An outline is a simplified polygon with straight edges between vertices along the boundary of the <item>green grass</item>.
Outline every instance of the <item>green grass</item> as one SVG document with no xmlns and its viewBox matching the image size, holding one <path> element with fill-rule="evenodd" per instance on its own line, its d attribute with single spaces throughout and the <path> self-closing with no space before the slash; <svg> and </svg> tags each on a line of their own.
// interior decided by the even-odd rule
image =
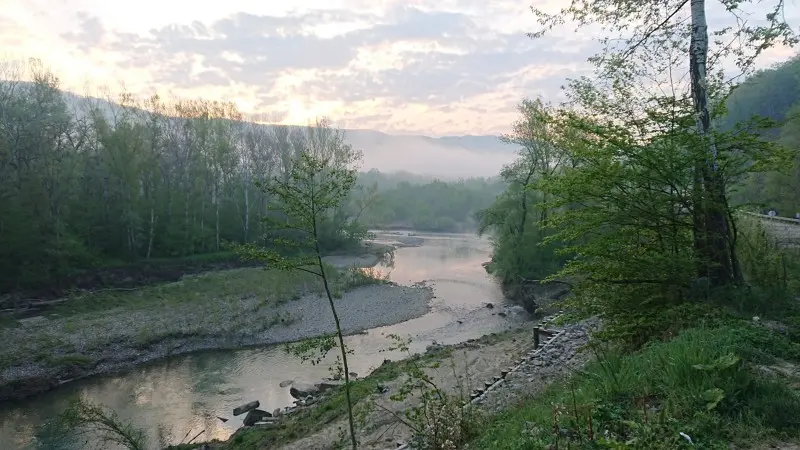
<svg viewBox="0 0 800 450">
<path fill-rule="evenodd" d="M 775 378 L 759 374 L 757 366 L 775 363 L 780 359 L 800 361 L 800 345 L 787 337 L 743 322 L 718 327 L 703 327 L 684 330 L 671 341 L 650 344 L 639 352 L 625 355 L 597 351 L 599 358 L 566 382 L 553 385 L 534 400 L 528 400 L 496 417 L 486 428 L 480 431 L 481 437 L 469 448 L 506 450 L 551 448 L 558 441 L 559 448 L 679 449 L 684 448 L 709 449 L 727 449 L 730 442 L 751 443 L 776 438 L 797 437 L 800 432 L 800 393 Z M 693 438 L 694 446 L 681 436 L 680 431 Z"/>
<path fill-rule="evenodd" d="M 93 358 L 81 355 L 67 355 L 61 356 L 43 355 L 43 359 L 52 367 L 69 367 L 84 368 L 93 365 L 95 361 Z"/>
<path fill-rule="evenodd" d="M 47 314 L 61 316 L 67 316 L 84 313 L 100 312 L 113 308 L 145 309 L 155 306 L 167 306 L 195 302 L 215 301 L 228 302 L 255 297 L 263 300 L 262 306 L 271 306 L 299 298 L 301 294 L 311 292 L 323 293 L 321 279 L 313 275 L 299 271 L 266 270 L 258 267 L 250 267 L 210 272 L 186 276 L 178 282 L 153 285 L 131 290 L 100 290 L 93 292 L 84 292 L 73 294 L 68 301 L 53 308 Z M 333 289 L 340 297 L 342 292 L 352 288 L 369 284 L 382 283 L 387 280 L 374 277 L 374 273 L 355 270 L 336 270 L 329 266 L 328 271 L 332 276 Z"/>
<path fill-rule="evenodd" d="M 113 308 L 145 309 L 154 306 L 165 306 L 212 300 L 217 301 L 235 301 L 241 299 L 255 297 L 262 299 L 264 306 L 276 304 L 296 298 L 299 292 L 319 290 L 320 282 L 311 275 L 300 272 L 286 272 L 256 268 L 239 268 L 187 276 L 178 282 L 154 285 L 132 290 L 102 290 L 91 292 L 74 294 L 68 301 L 54 308 L 48 313 L 62 316 L 103 311 Z"/>
</svg>

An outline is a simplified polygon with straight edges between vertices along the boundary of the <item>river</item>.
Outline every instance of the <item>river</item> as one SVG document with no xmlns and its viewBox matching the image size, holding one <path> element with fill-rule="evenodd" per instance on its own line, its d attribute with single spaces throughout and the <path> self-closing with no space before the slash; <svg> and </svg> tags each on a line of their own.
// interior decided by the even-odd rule
<svg viewBox="0 0 800 450">
<path fill-rule="evenodd" d="M 334 354 L 321 365 L 303 364 L 285 352 L 282 345 L 229 351 L 211 351 L 173 357 L 121 373 L 76 381 L 0 411 L 0 449 L 70 449 L 85 448 L 85 444 L 57 443 L 36 428 L 63 410 L 70 398 L 77 395 L 114 409 L 121 418 L 147 431 L 153 444 L 173 444 L 199 433 L 198 441 L 228 438 L 241 424 L 242 416 L 232 418 L 231 411 L 235 406 L 253 400 L 260 400 L 262 409 L 269 411 L 292 404 L 289 388 L 279 386 L 285 380 L 314 382 L 328 375 Z M 399 359 L 401 355 L 381 352 L 391 343 L 382 335 L 392 333 L 413 337 L 412 350 L 422 352 L 431 343 L 453 344 L 505 329 L 524 318 L 524 314 L 497 315 L 498 309 L 487 309 L 486 303 L 500 304 L 504 302 L 499 286 L 484 270 L 481 264 L 489 259 L 491 250 L 488 240 L 465 234 L 416 233 L 422 241 L 420 246 L 399 248 L 395 252 L 393 264 L 382 263 L 375 267 L 396 283 L 409 285 L 425 280 L 434 290 L 430 311 L 424 316 L 394 325 L 372 329 L 363 334 L 347 337 L 347 346 L 355 352 L 348 358 L 351 371 L 363 376 L 382 363 L 385 358 Z M 393 239 L 393 234 L 379 234 L 379 240 L 387 241 Z M 217 416 L 230 419 L 223 423 Z"/>
</svg>

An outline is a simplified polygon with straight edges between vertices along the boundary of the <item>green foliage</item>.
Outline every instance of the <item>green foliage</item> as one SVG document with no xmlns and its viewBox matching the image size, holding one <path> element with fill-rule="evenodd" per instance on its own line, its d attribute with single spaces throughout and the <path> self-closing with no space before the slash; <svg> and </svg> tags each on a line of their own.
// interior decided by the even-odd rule
<svg viewBox="0 0 800 450">
<path fill-rule="evenodd" d="M 277 425 L 266 428 L 253 428 L 241 430 L 235 434 L 232 438 L 220 446 L 224 449 L 237 450 L 258 450 L 278 445 L 284 445 L 288 442 L 311 435 L 327 426 L 347 413 L 347 401 L 344 390 L 337 390 L 325 396 L 312 408 L 303 408 L 289 416 L 283 418 Z M 411 365 L 424 366 L 430 364 L 430 355 L 416 355 L 409 359 L 384 363 L 377 368 L 367 378 L 351 381 L 350 398 L 353 404 L 360 402 L 376 392 L 379 385 L 396 379 L 409 371 Z"/>
<path fill-rule="evenodd" d="M 77 272 L 96 267 L 220 252 L 224 240 L 238 244 L 255 243 L 269 229 L 258 218 L 267 214 L 273 199 L 269 193 L 255 188 L 256 182 L 289 177 L 296 154 L 319 138 L 311 127 L 267 126 L 244 121 L 234 104 L 228 102 L 186 101 L 166 102 L 157 96 L 139 102 L 126 92 L 107 101 L 80 97 L 61 91 L 58 78 L 36 61 L 24 66 L 0 68 L 0 108 L 3 112 L 0 134 L 0 292 L 42 288 L 42 284 L 69 286 Z M 365 230 L 341 215 L 334 221 L 320 221 L 321 246 L 325 251 L 345 249 L 364 236 Z"/>
<path fill-rule="evenodd" d="M 396 228 L 400 227 L 425 231 L 444 232 L 461 232 L 475 229 L 476 225 L 474 216 L 480 210 L 488 207 L 503 190 L 504 186 L 502 180 L 477 178 L 472 178 L 453 182 L 435 180 L 423 183 L 404 181 L 391 184 L 386 188 L 380 188 L 376 181 L 374 185 L 377 197 L 363 212 L 361 216 L 364 223 L 375 228 Z M 380 180 L 378 171 L 359 175 L 359 183 L 365 183 L 372 180 Z"/>
<path fill-rule="evenodd" d="M 728 448 L 731 439 L 761 439 L 772 432 L 797 437 L 800 412 L 800 395 L 774 378 L 759 373 L 760 365 L 774 364 L 783 359 L 797 361 L 800 356 L 798 344 L 763 328 L 743 323 L 730 323 L 720 327 L 702 327 L 685 330 L 673 340 L 651 344 L 635 354 L 623 354 L 591 344 L 597 360 L 565 383 L 551 386 L 537 401 L 523 404 L 498 416 L 476 442 L 473 448 L 514 449 L 535 449 L 557 444 L 572 448 L 608 448 L 629 449 Z M 692 445 L 680 432 L 691 437 Z"/>
<path fill-rule="evenodd" d="M 515 162 L 503 168 L 501 178 L 507 187 L 494 203 L 478 214 L 480 234 L 490 233 L 493 240 L 493 257 L 488 269 L 503 282 L 508 292 L 512 292 L 525 280 L 542 280 L 558 271 L 567 259 L 567 256 L 557 254 L 560 244 L 548 240 L 553 233 L 546 228 L 547 217 L 552 211 L 548 203 L 550 192 L 543 187 L 562 170 L 567 161 L 567 156 L 560 147 L 561 131 L 552 119 L 550 107 L 539 102 L 525 99 L 518 107 L 522 117 L 514 126 L 514 132 L 504 137 L 505 141 L 519 146 L 518 157 Z"/>
<path fill-rule="evenodd" d="M 334 371 L 344 374 L 350 437 L 353 450 L 357 448 L 347 355 L 349 352 L 345 345 L 342 331 L 332 292 L 334 279 L 323 262 L 323 228 L 326 221 L 334 221 L 356 183 L 356 170 L 352 167 L 362 156 L 344 142 L 344 136 L 341 131 L 332 129 L 326 120 L 309 129 L 306 143 L 310 145 L 298 153 L 292 162 L 292 168 L 287 177 L 276 177 L 258 186 L 276 200 L 271 207 L 280 214 L 267 216 L 262 219 L 272 224 L 271 231 L 264 238 L 271 246 L 266 248 L 251 244 L 238 249 L 245 257 L 262 261 L 270 267 L 282 270 L 306 272 L 321 278 L 334 321 L 341 355 L 334 367 Z M 290 349 L 304 360 L 318 363 L 338 343 L 332 337 L 323 336 L 317 339 L 306 341 Z M 343 227 L 333 227 L 340 234 Z M 346 236 L 350 239 L 361 239 L 357 236 Z"/>
<path fill-rule="evenodd" d="M 110 446 L 132 450 L 147 450 L 149 446 L 147 438 L 143 430 L 136 428 L 120 419 L 116 413 L 100 405 L 96 405 L 78 398 L 73 400 L 65 410 L 58 417 L 39 431 L 45 437 L 44 441 L 45 445 L 51 445 L 50 440 L 61 443 L 68 442 L 83 442 L 82 448 L 86 448 L 87 442 L 93 442 L 96 449 L 106 449 Z M 88 440 L 83 436 L 89 436 Z"/>
<path fill-rule="evenodd" d="M 777 142 L 794 151 L 790 161 L 764 173 L 751 174 L 744 178 L 732 194 L 731 200 L 733 205 L 754 205 L 763 210 L 774 209 L 781 215 L 792 218 L 800 209 L 800 205 L 797 200 L 800 190 L 800 173 L 798 169 L 797 151 L 800 147 L 800 112 L 798 80 L 800 80 L 800 59 L 796 57 L 775 67 L 757 73 L 748 79 L 733 91 L 726 102 L 727 114 L 721 118 L 721 128 L 731 129 L 738 123 L 748 121 L 753 114 L 770 119 L 772 124 L 760 133 L 767 139 Z"/>
<path fill-rule="evenodd" d="M 745 214 L 738 214 L 737 227 L 738 232 L 737 247 L 741 262 L 743 271 L 747 276 L 746 281 L 753 285 L 765 287 L 769 286 L 795 294 L 800 293 L 800 251 L 795 248 L 784 248 L 777 243 L 775 237 L 769 234 L 761 220 Z"/>
<path fill-rule="evenodd" d="M 412 396 L 418 401 L 418 405 L 408 408 L 404 413 L 405 419 L 395 416 L 398 420 L 413 431 L 411 445 L 415 448 L 423 450 L 455 450 L 461 448 L 468 442 L 475 437 L 482 414 L 469 404 L 469 374 L 465 367 L 464 378 L 459 377 L 455 363 L 451 360 L 452 376 L 459 379 L 459 389 L 457 393 L 446 392 L 440 388 L 426 370 L 439 368 L 441 363 L 419 364 L 423 362 L 412 356 L 409 349 L 411 338 L 404 339 L 397 334 L 390 334 L 385 336 L 394 342 L 386 351 L 400 351 L 407 354 L 404 378 L 397 391 L 391 395 L 391 401 L 402 402 Z"/>
</svg>

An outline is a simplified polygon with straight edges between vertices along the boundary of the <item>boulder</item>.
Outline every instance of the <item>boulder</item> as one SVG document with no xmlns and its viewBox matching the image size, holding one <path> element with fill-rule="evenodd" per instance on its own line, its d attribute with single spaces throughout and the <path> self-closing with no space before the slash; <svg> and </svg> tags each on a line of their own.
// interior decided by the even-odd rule
<svg viewBox="0 0 800 450">
<path fill-rule="evenodd" d="M 248 412 L 243 421 L 243 425 L 248 427 L 254 425 L 258 422 L 262 420 L 273 416 L 271 413 L 261 410 L 257 409 L 253 409 Z"/>
<path fill-rule="evenodd" d="M 279 386 L 282 388 L 292 385 L 294 382 L 294 380 L 285 380 L 281 382 L 280 382 Z"/>
<path fill-rule="evenodd" d="M 313 396 L 319 394 L 319 389 L 315 386 L 311 384 L 305 383 L 294 383 L 290 389 L 290 395 L 297 399 L 302 399 L 310 395 Z"/>
<path fill-rule="evenodd" d="M 323 380 L 315 385 L 320 393 L 323 393 L 331 389 L 341 387 L 345 385 L 345 382 L 342 380 Z"/>
<path fill-rule="evenodd" d="M 233 416 L 237 416 L 255 409 L 260 406 L 260 402 L 256 400 L 239 406 L 233 409 Z"/>
</svg>

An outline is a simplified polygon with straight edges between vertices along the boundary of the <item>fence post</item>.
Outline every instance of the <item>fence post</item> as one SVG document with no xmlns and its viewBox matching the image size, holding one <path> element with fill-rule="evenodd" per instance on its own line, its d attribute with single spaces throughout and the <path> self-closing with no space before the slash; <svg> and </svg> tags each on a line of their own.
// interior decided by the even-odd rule
<svg viewBox="0 0 800 450">
<path fill-rule="evenodd" d="M 537 327 L 534 327 L 534 349 L 538 349 L 540 342 L 540 329 L 537 325 Z"/>
</svg>

